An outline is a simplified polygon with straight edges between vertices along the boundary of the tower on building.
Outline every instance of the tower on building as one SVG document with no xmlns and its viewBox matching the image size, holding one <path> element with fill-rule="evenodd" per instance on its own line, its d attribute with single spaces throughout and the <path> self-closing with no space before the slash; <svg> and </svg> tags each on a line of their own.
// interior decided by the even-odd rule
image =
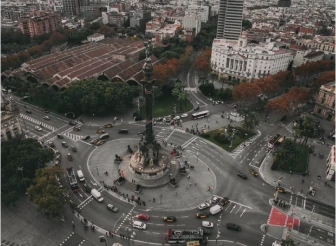
<svg viewBox="0 0 336 246">
<path fill-rule="evenodd" d="M 238 40 L 238 39 L 241 34 L 242 29 L 243 9 L 244 0 L 220 0 L 219 12 L 218 13 L 217 38 L 221 39 Z"/>
</svg>

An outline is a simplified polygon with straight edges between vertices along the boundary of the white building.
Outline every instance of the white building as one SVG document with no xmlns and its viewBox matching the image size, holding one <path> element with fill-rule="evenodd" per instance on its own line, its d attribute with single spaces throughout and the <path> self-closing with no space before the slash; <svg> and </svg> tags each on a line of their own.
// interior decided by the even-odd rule
<svg viewBox="0 0 336 246">
<path fill-rule="evenodd" d="M 335 153 L 335 145 L 333 145 L 327 159 L 327 164 L 326 179 L 329 180 L 335 180 Z"/>
<path fill-rule="evenodd" d="M 195 28 L 195 36 L 200 32 L 201 26 L 201 16 L 199 15 L 194 14 L 190 14 L 183 17 L 182 24 L 183 28 L 187 30 L 193 30 L 191 29 Z"/>
<path fill-rule="evenodd" d="M 234 79 L 240 80 L 242 78 L 246 78 L 250 79 L 257 78 L 270 74 L 274 74 L 280 71 L 285 71 L 292 59 L 291 51 L 286 49 L 279 49 L 272 41 L 271 43 L 269 38 L 266 43 L 254 44 L 247 44 L 247 39 L 243 36 L 237 40 L 219 39 L 215 39 L 212 46 L 211 65 L 212 69 L 221 77 L 226 76 L 229 80 Z"/>
<path fill-rule="evenodd" d="M 201 22 L 207 22 L 209 18 L 209 6 L 205 6 L 189 5 L 185 12 L 185 15 L 196 14 L 201 16 Z"/>
<path fill-rule="evenodd" d="M 105 38 L 103 34 L 95 33 L 87 37 L 87 40 L 90 42 L 97 42 L 104 39 Z"/>
</svg>

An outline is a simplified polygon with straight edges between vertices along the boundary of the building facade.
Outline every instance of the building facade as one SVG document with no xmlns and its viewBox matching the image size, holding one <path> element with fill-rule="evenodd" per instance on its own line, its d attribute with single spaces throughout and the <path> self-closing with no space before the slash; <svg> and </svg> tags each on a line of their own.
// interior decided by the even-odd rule
<svg viewBox="0 0 336 246">
<path fill-rule="evenodd" d="M 229 80 L 234 79 L 239 80 L 243 78 L 254 79 L 274 74 L 278 72 L 287 70 L 289 64 L 292 59 L 292 55 L 290 50 L 275 47 L 275 44 L 268 39 L 266 43 L 257 44 L 247 44 L 247 37 L 240 37 L 239 40 L 219 39 L 215 39 L 213 43 L 211 59 L 211 66 L 214 72 L 215 72 L 221 77 L 228 77 Z"/>
<path fill-rule="evenodd" d="M 22 130 L 19 119 L 19 113 L 18 108 L 14 100 L 10 98 L 7 98 L 2 91 L 1 96 L 1 141 L 7 141 L 11 139 L 22 135 Z"/>
<path fill-rule="evenodd" d="M 331 121 L 335 122 L 335 82 L 331 82 L 321 86 L 317 97 L 315 106 L 314 111 L 314 113 L 323 118 Z"/>
<path fill-rule="evenodd" d="M 335 159 L 336 159 L 335 155 L 336 149 L 335 145 L 333 145 L 327 159 L 327 165 L 326 176 L 326 180 L 336 181 L 335 180 Z"/>
<path fill-rule="evenodd" d="M 189 15 L 193 14 L 200 15 L 201 19 L 201 22 L 208 22 L 210 12 L 209 11 L 209 6 L 204 6 L 192 5 L 188 5 L 188 7 L 185 11 L 185 15 Z"/>
<path fill-rule="evenodd" d="M 220 3 L 218 16 L 217 35 L 216 37 L 219 38 L 233 40 L 238 40 L 238 39 L 241 34 L 242 29 L 243 9 L 244 0 L 220 0 Z"/>
<path fill-rule="evenodd" d="M 32 37 L 41 35 L 55 31 L 61 24 L 61 20 L 60 16 L 58 12 L 42 11 L 37 11 L 32 14 L 20 17 L 19 20 L 19 27 L 22 33 L 29 35 L 32 39 Z"/>
<path fill-rule="evenodd" d="M 192 14 L 191 15 L 187 15 L 183 17 L 182 24 L 183 28 L 186 30 L 193 31 L 191 30 L 195 29 L 195 35 L 196 35 L 200 32 L 201 26 L 201 17 L 200 15 Z"/>
<path fill-rule="evenodd" d="M 118 26 L 122 26 L 123 25 L 125 21 L 124 16 L 117 12 L 113 11 L 109 12 L 102 12 L 102 22 L 105 24 L 114 24 Z"/>
<path fill-rule="evenodd" d="M 104 39 L 105 38 L 103 34 L 95 33 L 87 37 L 87 40 L 90 42 L 97 42 Z"/>
</svg>

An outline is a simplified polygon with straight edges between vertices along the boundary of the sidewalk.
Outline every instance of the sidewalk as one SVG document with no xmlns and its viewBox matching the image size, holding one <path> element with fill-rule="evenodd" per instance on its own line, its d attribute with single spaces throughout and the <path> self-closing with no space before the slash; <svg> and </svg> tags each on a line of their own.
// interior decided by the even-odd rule
<svg viewBox="0 0 336 246">
<path fill-rule="evenodd" d="M 309 161 L 309 170 L 311 174 L 307 176 L 303 176 L 295 174 L 291 174 L 284 172 L 270 170 L 273 163 L 273 157 L 271 153 L 266 155 L 259 169 L 260 174 L 263 179 L 269 184 L 274 187 L 277 185 L 277 180 L 282 176 L 281 182 L 281 186 L 290 191 L 289 187 L 294 187 L 295 189 L 294 193 L 302 196 L 306 198 L 310 185 L 316 186 L 316 191 L 315 196 L 308 195 L 310 199 L 316 200 L 329 205 L 335 206 L 335 183 L 328 181 L 328 183 L 332 188 L 328 186 L 324 185 L 325 181 L 322 175 L 325 173 L 326 164 L 319 163 L 322 161 L 316 161 L 316 158 L 311 157 Z M 318 175 L 322 176 L 322 179 L 318 179 Z M 304 180 L 304 183 L 301 181 Z M 303 193 L 300 191 L 303 190 Z"/>
</svg>

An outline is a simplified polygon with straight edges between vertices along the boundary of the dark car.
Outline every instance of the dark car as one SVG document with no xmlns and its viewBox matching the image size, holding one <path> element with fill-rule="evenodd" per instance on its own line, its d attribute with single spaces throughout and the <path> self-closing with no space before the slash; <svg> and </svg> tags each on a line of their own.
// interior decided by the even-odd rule
<svg viewBox="0 0 336 246">
<path fill-rule="evenodd" d="M 210 229 L 202 228 L 197 228 L 200 230 L 201 229 L 203 231 L 203 235 L 211 235 L 211 230 Z"/>
<path fill-rule="evenodd" d="M 86 140 L 90 138 L 89 134 L 88 136 L 86 136 L 82 139 L 85 140 Z"/>
<path fill-rule="evenodd" d="M 75 125 L 78 124 L 74 121 L 71 121 L 67 124 L 71 125 Z"/>
<path fill-rule="evenodd" d="M 57 138 L 62 139 L 64 138 L 62 135 L 58 134 L 57 133 Z"/>
<path fill-rule="evenodd" d="M 49 142 L 49 146 L 53 148 L 55 147 L 54 143 L 53 142 Z"/>
<path fill-rule="evenodd" d="M 76 126 L 72 128 L 74 129 L 72 130 L 76 131 L 80 131 L 82 129 L 80 127 Z"/>
<path fill-rule="evenodd" d="M 230 200 L 226 197 L 224 197 L 224 198 L 220 200 L 219 204 L 223 206 L 225 206 L 229 201 Z"/>
<path fill-rule="evenodd" d="M 244 174 L 240 172 L 236 174 L 238 175 L 238 176 L 244 179 L 247 179 L 247 176 Z"/>
<path fill-rule="evenodd" d="M 166 222 L 175 222 L 177 220 L 176 217 L 172 216 L 166 216 L 168 217 L 163 217 L 163 220 Z"/>
<path fill-rule="evenodd" d="M 32 112 L 30 110 L 26 110 L 26 113 L 31 114 Z"/>
<path fill-rule="evenodd" d="M 199 106 L 195 106 L 194 108 L 194 112 L 195 111 L 199 110 L 200 107 Z"/>
<path fill-rule="evenodd" d="M 62 142 L 62 146 L 66 148 L 68 147 L 68 144 L 66 142 Z"/>
<path fill-rule="evenodd" d="M 241 231 L 241 227 L 240 226 L 233 223 L 227 223 L 227 228 L 232 230 Z"/>
<path fill-rule="evenodd" d="M 73 152 L 77 152 L 77 151 L 76 147 L 72 146 L 70 148 Z"/>
<path fill-rule="evenodd" d="M 128 133 L 128 129 L 120 129 L 119 128 L 118 133 L 125 133 L 123 134 Z"/>
</svg>

